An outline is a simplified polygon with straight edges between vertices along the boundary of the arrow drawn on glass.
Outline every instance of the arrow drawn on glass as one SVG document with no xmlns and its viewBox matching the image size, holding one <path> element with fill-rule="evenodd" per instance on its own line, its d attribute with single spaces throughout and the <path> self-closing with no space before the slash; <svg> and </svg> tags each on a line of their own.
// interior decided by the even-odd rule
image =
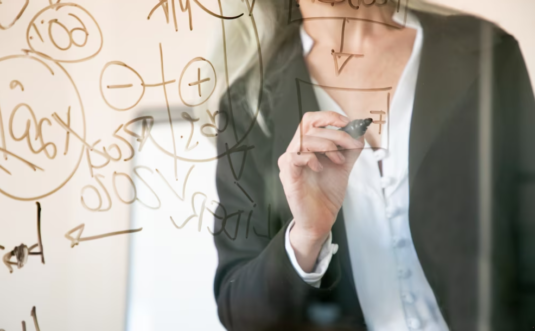
<svg viewBox="0 0 535 331">
<path fill-rule="evenodd" d="M 136 229 L 132 230 L 127 230 L 107 233 L 105 234 L 86 237 L 82 238 L 82 234 L 85 228 L 85 224 L 81 224 L 70 231 L 64 236 L 71 241 L 71 248 L 74 248 L 74 246 L 79 245 L 80 242 L 100 239 L 108 237 L 120 235 L 133 233 L 142 231 L 143 228 Z M 72 234 L 78 231 L 77 235 L 73 237 Z"/>
</svg>

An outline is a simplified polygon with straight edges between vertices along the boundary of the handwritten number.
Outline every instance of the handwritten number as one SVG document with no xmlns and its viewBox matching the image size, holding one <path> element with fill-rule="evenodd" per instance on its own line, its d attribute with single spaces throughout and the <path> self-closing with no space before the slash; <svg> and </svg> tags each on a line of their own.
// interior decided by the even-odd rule
<svg viewBox="0 0 535 331">
<path fill-rule="evenodd" d="M 87 43 L 89 35 L 85 25 L 80 18 L 75 15 L 71 13 L 69 16 L 73 17 L 80 23 L 82 27 L 77 27 L 69 30 L 66 26 L 57 19 L 53 19 L 49 21 L 48 34 L 51 41 L 54 46 L 60 50 L 65 51 L 70 49 L 73 45 L 77 47 L 84 47 Z M 55 38 L 54 35 L 53 26 L 54 24 L 60 27 L 66 34 L 69 41 L 68 45 L 62 47 L 56 42 L 57 34 Z M 76 31 L 84 33 L 84 37 L 83 42 L 79 43 L 75 41 L 74 34 Z M 39 36 L 41 35 L 39 33 L 36 26 L 35 28 Z"/>
</svg>

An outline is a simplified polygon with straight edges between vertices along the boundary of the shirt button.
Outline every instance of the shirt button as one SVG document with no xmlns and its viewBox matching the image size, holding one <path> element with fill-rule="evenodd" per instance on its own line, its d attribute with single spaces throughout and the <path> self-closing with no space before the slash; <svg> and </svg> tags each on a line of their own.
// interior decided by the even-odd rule
<svg viewBox="0 0 535 331">
<path fill-rule="evenodd" d="M 379 149 L 375 151 L 374 152 L 373 154 L 376 160 L 376 161 L 380 161 L 384 159 L 387 155 L 387 150 L 383 149 Z"/>
<path fill-rule="evenodd" d="M 406 279 L 410 277 L 411 276 L 411 272 L 410 269 L 404 268 L 399 268 L 398 271 L 398 277 L 402 279 Z"/>
<path fill-rule="evenodd" d="M 393 207 L 389 206 L 385 208 L 385 216 L 390 219 L 397 215 L 398 211 L 399 210 Z"/>
<path fill-rule="evenodd" d="M 410 329 L 420 329 L 422 325 L 421 321 L 417 318 L 410 318 L 407 320 L 407 324 Z"/>
<path fill-rule="evenodd" d="M 395 179 L 393 177 L 385 176 L 380 179 L 381 187 L 384 188 L 385 188 L 394 184 Z"/>
<path fill-rule="evenodd" d="M 401 248 L 406 246 L 407 242 L 405 239 L 401 238 L 394 238 L 392 241 L 393 247 L 396 248 Z"/>
<path fill-rule="evenodd" d="M 415 296 L 411 293 L 405 293 L 401 296 L 404 303 L 411 304 L 415 302 Z"/>
</svg>

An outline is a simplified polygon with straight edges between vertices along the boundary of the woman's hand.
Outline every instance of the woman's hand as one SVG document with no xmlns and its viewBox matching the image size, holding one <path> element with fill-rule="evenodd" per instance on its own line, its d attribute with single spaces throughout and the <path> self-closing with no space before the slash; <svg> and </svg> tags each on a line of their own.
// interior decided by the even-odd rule
<svg viewBox="0 0 535 331">
<path fill-rule="evenodd" d="M 296 254 L 297 261 L 305 272 L 309 272 L 313 269 L 321 247 L 329 234 L 344 200 L 350 172 L 364 146 L 363 138 L 356 140 L 343 131 L 322 128 L 328 126 L 344 127 L 351 122 L 348 118 L 337 113 L 329 111 L 306 112 L 302 121 L 285 153 L 279 158 L 278 163 L 280 171 L 280 177 L 295 223 L 290 232 L 290 242 Z"/>
</svg>

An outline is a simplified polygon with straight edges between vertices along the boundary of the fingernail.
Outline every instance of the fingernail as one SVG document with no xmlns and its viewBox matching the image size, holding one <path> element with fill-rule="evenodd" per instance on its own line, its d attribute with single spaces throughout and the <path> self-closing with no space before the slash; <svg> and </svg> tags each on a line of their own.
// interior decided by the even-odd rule
<svg viewBox="0 0 535 331">
<path fill-rule="evenodd" d="M 345 163 L 346 159 L 342 153 L 340 152 L 338 152 L 339 157 L 343 163 L 344 161 Z"/>
</svg>

